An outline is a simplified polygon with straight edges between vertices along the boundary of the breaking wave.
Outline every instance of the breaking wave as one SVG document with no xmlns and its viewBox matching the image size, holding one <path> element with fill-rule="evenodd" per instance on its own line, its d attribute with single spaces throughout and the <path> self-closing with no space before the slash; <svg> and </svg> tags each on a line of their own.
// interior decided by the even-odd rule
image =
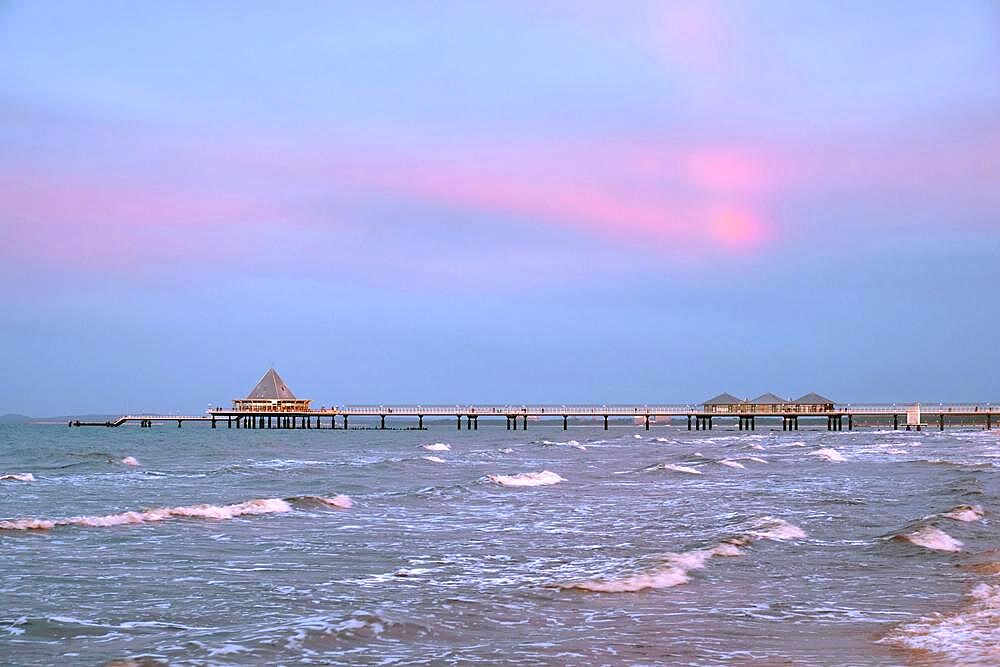
<svg viewBox="0 0 1000 667">
<path fill-rule="evenodd" d="M 127 456 L 120 460 L 122 464 L 130 466 L 138 466 L 140 465 L 137 459 L 132 456 Z"/>
<path fill-rule="evenodd" d="M 354 501 L 347 495 L 339 494 L 331 497 L 310 495 L 293 497 L 286 499 L 287 502 L 305 506 L 312 505 L 316 506 L 333 507 L 344 509 L 351 509 L 354 505 Z"/>
<path fill-rule="evenodd" d="M 565 442 L 542 440 L 541 444 L 550 446 L 557 445 L 563 445 L 572 447 L 581 450 L 585 450 L 585 447 L 576 440 L 570 440 Z"/>
<path fill-rule="evenodd" d="M 799 539 L 806 537 L 804 530 L 783 520 L 772 517 L 762 517 L 751 524 L 750 528 L 742 534 L 724 539 L 714 546 L 677 553 L 669 553 L 665 555 L 661 564 L 647 571 L 614 578 L 589 579 L 558 584 L 554 587 L 566 590 L 576 590 L 605 593 L 622 593 L 673 587 L 690 581 L 689 573 L 693 570 L 702 569 L 713 557 L 737 557 L 743 555 L 743 548 L 760 539 L 781 541 Z"/>
<path fill-rule="evenodd" d="M 955 539 L 939 528 L 930 525 L 926 525 L 918 528 L 912 532 L 895 534 L 891 539 L 899 541 L 904 541 L 930 550 L 950 552 L 960 552 L 963 546 L 961 541 Z"/>
<path fill-rule="evenodd" d="M 839 452 L 832 448 L 821 448 L 810 453 L 810 455 L 817 456 L 831 462 L 845 462 L 848 460 Z"/>
<path fill-rule="evenodd" d="M 421 446 L 426 450 L 429 451 L 450 451 L 451 447 L 445 443 L 434 443 Z"/>
<path fill-rule="evenodd" d="M 725 466 L 741 469 L 744 469 L 745 467 L 742 463 L 729 459 L 722 459 L 718 461 L 718 463 Z"/>
<path fill-rule="evenodd" d="M 435 463 L 446 463 L 446 460 L 437 456 L 429 455 L 421 457 L 424 460 Z"/>
<path fill-rule="evenodd" d="M 6 474 L 0 475 L 0 481 L 11 481 L 32 482 L 37 481 L 32 473 L 10 473 Z"/>
<path fill-rule="evenodd" d="M 965 607 L 951 614 L 938 614 L 896 627 L 878 642 L 914 650 L 925 651 L 943 656 L 956 663 L 993 665 L 1000 664 L 1000 586 L 982 583 L 974 587 L 969 594 L 969 600 Z"/>
<path fill-rule="evenodd" d="M 29 518 L 0 521 L 0 530 L 47 530 L 60 526 L 105 527 L 163 521 L 174 518 L 229 519 L 245 515 L 253 515 L 293 511 L 287 501 L 275 498 L 269 499 L 256 499 L 236 504 L 219 506 L 207 504 L 166 508 L 158 508 L 99 516 L 81 516 L 54 520 Z"/>
<path fill-rule="evenodd" d="M 488 479 L 493 482 L 502 486 L 513 487 L 528 487 L 550 485 L 565 481 L 559 474 L 546 470 L 539 472 L 531 472 L 508 475 L 489 475 Z"/>
<path fill-rule="evenodd" d="M 938 515 L 941 517 L 964 522 L 974 522 L 986 516 L 982 507 L 978 505 L 959 505 Z"/>
<path fill-rule="evenodd" d="M 675 464 L 664 463 L 660 464 L 655 464 L 644 469 L 645 471 L 666 470 L 689 474 L 702 475 L 703 472 L 693 467 Z"/>
</svg>

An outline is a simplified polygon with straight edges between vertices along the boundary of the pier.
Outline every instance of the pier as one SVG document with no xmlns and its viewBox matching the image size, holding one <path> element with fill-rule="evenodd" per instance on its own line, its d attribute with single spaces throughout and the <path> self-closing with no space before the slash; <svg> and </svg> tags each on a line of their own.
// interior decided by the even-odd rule
<svg viewBox="0 0 1000 667">
<path fill-rule="evenodd" d="M 740 430 L 756 431 L 760 419 L 776 425 L 779 419 L 783 431 L 796 431 L 807 424 L 825 426 L 827 431 L 849 431 L 862 426 L 921 431 L 930 428 L 958 427 L 992 429 L 1000 417 L 1000 407 L 989 404 L 839 404 L 814 392 L 795 399 L 786 399 L 769 392 L 746 400 L 724 393 L 698 404 L 562 405 L 537 404 L 533 405 L 353 405 L 314 409 L 311 400 L 296 398 L 273 367 L 265 374 L 246 398 L 235 399 L 229 409 L 211 409 L 203 415 L 126 415 L 104 422 L 71 421 L 68 426 L 94 426 L 117 427 L 131 423 L 150 428 L 155 423 L 175 424 L 179 429 L 186 422 L 206 422 L 211 428 L 244 429 L 349 430 L 352 418 L 364 419 L 378 429 L 424 429 L 427 418 L 453 420 L 456 430 L 478 430 L 480 418 L 504 422 L 507 430 L 528 430 L 530 423 L 548 420 L 568 430 L 571 420 L 587 420 L 608 430 L 612 419 L 627 419 L 646 430 L 663 420 L 673 424 L 675 419 L 688 430 L 709 430 L 726 425 Z"/>
</svg>

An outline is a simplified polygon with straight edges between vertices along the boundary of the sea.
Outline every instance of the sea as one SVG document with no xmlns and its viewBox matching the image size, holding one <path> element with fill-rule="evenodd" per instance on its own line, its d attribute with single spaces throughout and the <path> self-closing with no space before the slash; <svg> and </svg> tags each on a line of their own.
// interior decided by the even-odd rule
<svg viewBox="0 0 1000 667">
<path fill-rule="evenodd" d="M 378 665 L 469 664 L 579 665 L 1000 665 L 1000 430 L 908 431 L 761 428 L 694 431 L 676 425 L 595 427 L 537 423 L 516 432 L 481 419 L 479 431 L 455 430 L 454 424 L 431 424 L 427 430 L 213 430 L 204 425 L 68 429 L 65 424 L 0 426 L 0 663 L 12 665 Z"/>
</svg>

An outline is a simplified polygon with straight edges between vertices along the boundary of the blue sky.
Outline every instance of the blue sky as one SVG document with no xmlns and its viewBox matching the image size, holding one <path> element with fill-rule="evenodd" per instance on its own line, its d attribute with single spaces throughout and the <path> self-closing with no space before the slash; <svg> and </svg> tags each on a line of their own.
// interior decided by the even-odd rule
<svg viewBox="0 0 1000 667">
<path fill-rule="evenodd" d="M 999 400 L 1000 118 L 1000 15 L 992 3 L 585 3 L 136 3 L 6 2 L 0 10 L 0 274 L 7 286 L 0 327 L 5 356 L 0 411 L 46 414 L 134 409 L 195 410 L 245 394 L 272 362 L 296 392 L 320 403 L 497 401 L 688 402 L 726 390 L 741 395 L 819 391 L 841 401 Z"/>
</svg>

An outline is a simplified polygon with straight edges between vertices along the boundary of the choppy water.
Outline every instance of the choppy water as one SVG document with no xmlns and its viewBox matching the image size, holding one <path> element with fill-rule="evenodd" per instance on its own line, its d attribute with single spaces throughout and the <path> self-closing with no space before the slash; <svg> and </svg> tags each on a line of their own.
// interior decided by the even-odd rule
<svg viewBox="0 0 1000 667">
<path fill-rule="evenodd" d="M 995 522 L 1000 506 L 1000 431 L 930 432 L 691 432 L 673 427 L 599 429 L 534 426 L 528 432 L 493 428 L 456 432 L 442 425 L 423 432 L 213 430 L 196 427 L 69 429 L 64 426 L 0 427 L 0 475 L 32 475 L 0 480 L 0 659 L 7 664 L 94 664 L 144 658 L 174 664 L 347 663 L 714 664 L 759 660 L 769 664 L 996 664 L 1000 659 L 1000 541 Z"/>
</svg>

